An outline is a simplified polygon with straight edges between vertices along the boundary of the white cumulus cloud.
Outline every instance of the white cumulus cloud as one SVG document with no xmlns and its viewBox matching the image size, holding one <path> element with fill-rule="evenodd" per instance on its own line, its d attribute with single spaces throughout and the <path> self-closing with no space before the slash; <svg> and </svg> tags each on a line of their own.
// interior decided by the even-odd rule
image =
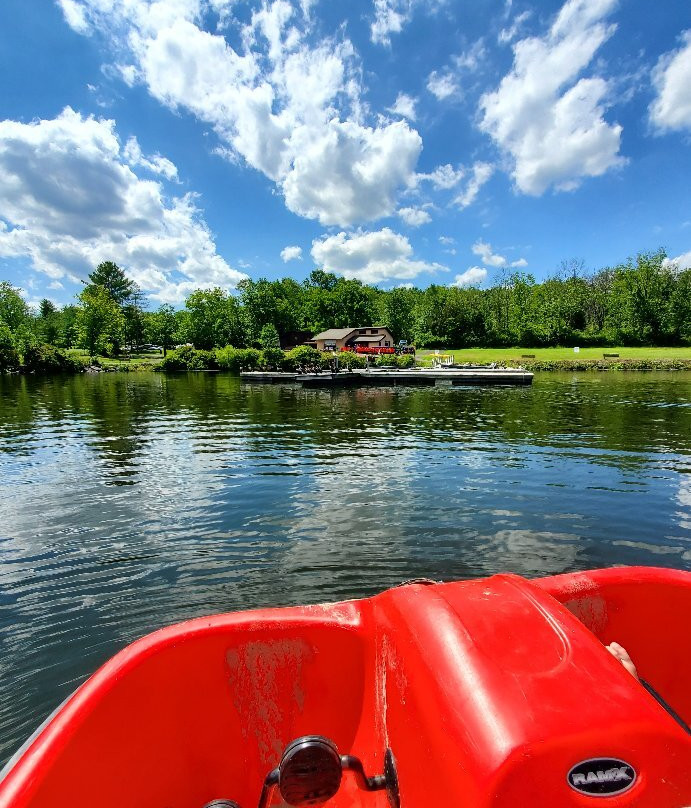
<svg viewBox="0 0 691 808">
<path fill-rule="evenodd" d="M 682 43 L 680 48 L 663 55 L 659 60 L 653 75 L 653 82 L 657 95 L 650 108 L 650 120 L 661 130 L 676 130 L 691 129 L 691 29 L 684 32 L 681 37 Z"/>
<path fill-rule="evenodd" d="M 457 70 L 472 73 L 478 70 L 482 62 L 487 57 L 487 52 L 484 43 L 484 39 L 480 38 L 469 49 L 456 56 L 452 57 L 452 61 Z"/>
<path fill-rule="evenodd" d="M 494 171 L 494 167 L 490 164 L 485 162 L 479 161 L 474 164 L 470 170 L 470 175 L 464 187 L 454 200 L 455 204 L 462 208 L 466 208 L 474 202 L 483 186 L 491 177 Z"/>
<path fill-rule="evenodd" d="M 73 0 L 57 0 L 60 6 L 66 21 L 74 30 L 81 33 L 85 33 L 89 28 L 84 12 L 83 7 Z"/>
<path fill-rule="evenodd" d="M 422 181 L 430 181 L 436 190 L 447 190 L 452 188 L 458 184 L 466 175 L 466 169 L 462 167 L 456 169 L 450 164 L 444 164 L 436 168 L 429 174 L 418 173 L 415 178 L 416 183 Z"/>
<path fill-rule="evenodd" d="M 480 257 L 484 265 L 495 268 L 499 268 L 509 266 L 513 268 L 522 268 L 528 266 L 527 260 L 522 257 L 511 262 L 504 256 L 494 252 L 490 244 L 481 240 L 477 240 L 471 247 L 472 253 Z"/>
<path fill-rule="evenodd" d="M 234 287 L 245 275 L 231 268 L 216 252 L 214 240 L 191 194 L 167 198 L 159 181 L 139 178 L 128 163 L 134 149 L 122 148 L 113 121 L 86 117 L 68 108 L 54 119 L 33 121 L 30 125 L 9 120 L 0 121 L 0 173 L 4 178 L 0 191 L 0 256 L 29 258 L 34 269 L 55 280 L 75 276 L 83 278 L 101 261 L 112 260 L 120 264 L 139 285 L 157 299 L 173 302 L 200 286 Z"/>
<path fill-rule="evenodd" d="M 461 185 L 460 190 L 452 202 L 462 208 L 467 207 L 474 202 L 483 186 L 491 177 L 494 171 L 494 166 L 488 162 L 479 161 L 468 167 L 462 166 L 455 168 L 449 164 L 439 166 L 429 173 L 417 173 L 414 178 L 414 185 L 416 186 L 423 182 L 430 182 L 436 190 L 448 190 Z"/>
<path fill-rule="evenodd" d="M 691 269 L 691 250 L 674 258 L 669 258 L 664 260 L 664 265 L 672 267 L 679 270 Z"/>
<path fill-rule="evenodd" d="M 374 0 L 373 4 L 374 10 L 374 17 L 370 26 L 370 38 L 373 43 L 387 46 L 391 45 L 391 34 L 399 34 L 411 20 L 414 8 L 418 6 L 430 13 L 436 12 L 448 0 Z"/>
<path fill-rule="evenodd" d="M 515 18 L 511 26 L 501 29 L 498 36 L 498 42 L 501 44 L 509 43 L 515 39 L 524 23 L 532 16 L 532 11 L 524 11 Z"/>
<path fill-rule="evenodd" d="M 332 120 L 320 131 L 305 130 L 298 134 L 293 132 L 293 138 L 298 148 L 292 168 L 283 181 L 283 189 L 287 205 L 293 211 L 305 217 L 317 219 L 324 225 L 351 225 L 359 221 L 374 220 L 391 214 L 395 207 L 395 190 L 412 182 L 415 167 L 422 143 L 421 138 L 403 122 L 399 121 L 384 127 L 368 128 L 354 123 Z"/>
<path fill-rule="evenodd" d="M 404 93 L 399 93 L 393 106 L 387 109 L 393 114 L 404 117 L 414 122 L 416 118 L 416 99 L 411 96 Z"/>
<path fill-rule="evenodd" d="M 407 280 L 412 279 L 425 272 L 446 271 L 446 267 L 436 263 L 429 263 L 414 259 L 412 246 L 407 238 L 386 227 L 379 231 L 349 234 L 342 232 L 313 242 L 311 253 L 315 262 L 325 270 L 360 280 L 366 283 L 378 283 L 394 280 Z"/>
<path fill-rule="evenodd" d="M 178 176 L 178 171 L 176 166 L 168 159 L 158 154 L 148 157 L 143 154 L 136 137 L 131 136 L 125 145 L 123 153 L 128 163 L 133 167 L 142 167 L 153 173 L 161 175 L 170 180 L 176 180 Z"/>
<path fill-rule="evenodd" d="M 439 100 L 444 100 L 459 93 L 460 89 L 456 76 L 451 71 L 447 71 L 440 73 L 434 70 L 429 76 L 427 82 L 427 89 Z"/>
<path fill-rule="evenodd" d="M 616 27 L 603 21 L 617 4 L 617 0 L 566 0 L 545 37 L 530 37 L 519 40 L 513 46 L 514 62 L 511 71 L 504 77 L 496 90 L 485 94 L 480 101 L 481 129 L 489 134 L 513 161 L 512 175 L 518 189 L 527 194 L 539 195 L 551 187 L 566 191 L 577 187 L 584 177 L 598 176 L 625 163 L 619 152 L 622 126 L 608 123 L 603 117 L 609 102 L 610 85 L 601 77 L 580 77 L 599 49 L 614 33 Z"/>
<path fill-rule="evenodd" d="M 408 225 L 412 227 L 418 227 L 431 221 L 431 216 L 427 211 L 421 208 L 405 207 L 398 210 L 398 216 Z"/>
<path fill-rule="evenodd" d="M 413 0 L 374 0 L 375 17 L 371 24 L 370 31 L 372 42 L 379 44 L 389 45 L 391 33 L 400 33 L 404 26 L 410 19 L 412 11 Z"/>
<path fill-rule="evenodd" d="M 302 260 L 302 248 L 298 246 L 287 246 L 281 251 L 280 256 L 284 263 L 294 260 Z"/>
<path fill-rule="evenodd" d="M 479 240 L 472 245 L 472 252 L 481 258 L 482 262 L 487 266 L 496 267 L 502 267 L 507 265 L 507 259 L 501 255 L 493 253 L 491 245 L 481 240 Z"/>
<path fill-rule="evenodd" d="M 479 285 L 485 280 L 488 274 L 487 270 L 478 266 L 473 266 L 464 272 L 455 276 L 454 281 L 449 285 L 461 288 L 471 286 Z"/>
<path fill-rule="evenodd" d="M 207 12 L 218 10 L 220 0 L 177 0 L 165 3 L 154 0 L 70 0 L 82 17 L 72 27 L 106 32 L 112 42 L 117 70 L 127 83 L 142 83 L 155 99 L 174 110 L 187 110 L 213 129 L 222 143 L 218 153 L 257 169 L 273 181 L 292 212 L 327 225 L 348 226 L 393 214 L 398 192 L 411 184 L 422 143 L 419 134 L 403 120 L 366 119 L 366 106 L 361 102 L 360 71 L 351 42 L 343 36 L 315 41 L 308 13 L 311 3 L 301 3 L 302 15 L 286 0 L 262 3 L 243 27 L 234 47 L 218 32 L 211 33 L 202 27 Z"/>
</svg>

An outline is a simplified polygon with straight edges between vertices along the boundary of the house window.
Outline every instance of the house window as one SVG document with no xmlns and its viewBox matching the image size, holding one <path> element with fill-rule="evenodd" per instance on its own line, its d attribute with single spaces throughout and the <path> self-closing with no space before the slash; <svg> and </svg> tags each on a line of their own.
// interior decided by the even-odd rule
<svg viewBox="0 0 691 808">
<path fill-rule="evenodd" d="M 370 333 L 373 335 L 379 334 L 378 333 L 378 329 L 370 329 Z"/>
<path fill-rule="evenodd" d="M 390 343 L 389 341 L 385 341 L 385 347 L 390 347 Z"/>
</svg>

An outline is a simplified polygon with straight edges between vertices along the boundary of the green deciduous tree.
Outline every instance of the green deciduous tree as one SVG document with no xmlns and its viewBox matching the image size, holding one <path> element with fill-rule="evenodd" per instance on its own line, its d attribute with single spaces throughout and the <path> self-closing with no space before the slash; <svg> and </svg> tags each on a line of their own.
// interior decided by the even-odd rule
<svg viewBox="0 0 691 808">
<path fill-rule="evenodd" d="M 333 307 L 336 314 L 334 326 L 342 328 L 350 326 L 366 326 L 373 325 L 377 319 L 379 290 L 373 287 L 363 285 L 359 280 L 348 280 L 340 277 L 332 290 L 333 302 Z"/>
<path fill-rule="evenodd" d="M 30 322 L 31 318 L 29 309 L 18 288 L 6 281 L 0 281 L 0 318 L 7 326 L 14 334 L 21 326 Z"/>
<path fill-rule="evenodd" d="M 672 304 L 676 282 L 676 272 L 667 262 L 664 250 L 653 253 L 640 253 L 637 258 L 615 268 L 612 281 L 607 323 L 614 332 L 625 344 L 662 344 L 675 339 L 674 330 L 675 316 Z"/>
<path fill-rule="evenodd" d="M 691 269 L 681 270 L 676 270 L 674 288 L 669 301 L 671 327 L 677 341 L 691 342 Z"/>
<path fill-rule="evenodd" d="M 16 348 L 11 330 L 4 320 L 0 319 L 0 372 L 5 371 L 14 370 L 19 367 L 20 359 L 19 354 Z"/>
<path fill-rule="evenodd" d="M 122 306 L 122 310 L 125 322 L 124 333 L 125 344 L 131 349 L 135 348 L 145 342 L 146 314 L 144 310 L 145 298 L 140 288 L 136 283 L 132 283 L 130 294 Z"/>
<path fill-rule="evenodd" d="M 92 356 L 98 353 L 112 353 L 122 342 L 124 337 L 125 319 L 120 307 L 106 289 L 99 285 L 92 285 L 83 290 L 79 297 L 81 304 L 77 320 L 80 344 L 89 351 Z"/>
<path fill-rule="evenodd" d="M 122 312 L 124 320 L 124 342 L 130 349 L 134 349 L 145 341 L 145 335 L 146 321 L 145 312 L 137 306 L 132 304 L 127 304 L 122 307 Z"/>
<path fill-rule="evenodd" d="M 378 319 L 380 324 L 388 328 L 391 332 L 395 341 L 405 340 L 409 342 L 413 340 L 414 316 L 414 307 L 419 291 L 405 288 L 398 288 L 380 295 Z"/>
<path fill-rule="evenodd" d="M 413 338 L 416 344 L 421 347 L 439 347 L 445 344 L 450 344 L 448 330 L 444 315 L 444 309 L 449 290 L 445 287 L 433 284 L 419 294 L 413 312 Z"/>
<path fill-rule="evenodd" d="M 37 327 L 38 333 L 42 342 L 53 345 L 57 343 L 60 330 L 60 312 L 53 302 L 46 298 L 40 301 Z"/>
<path fill-rule="evenodd" d="M 149 340 L 167 347 L 192 341 L 200 350 L 229 345 L 237 347 L 293 345 L 324 329 L 386 325 L 397 340 L 413 341 L 419 347 L 432 347 L 672 344 L 691 341 L 691 271 L 668 262 L 663 251 L 641 254 L 631 261 L 588 275 L 580 261 L 567 261 L 550 276 L 538 283 L 533 276 L 506 267 L 498 271 L 489 288 L 462 288 L 434 284 L 423 290 L 400 288 L 387 291 L 317 269 L 301 284 L 292 279 L 241 281 L 237 298 L 220 289 L 194 291 L 179 312 L 164 306 L 154 313 L 144 311 L 140 292 L 115 263 L 105 262 L 95 269 L 85 290 L 90 313 L 78 315 L 82 342 L 87 331 L 102 342 L 101 331 L 115 352 L 123 338 L 132 344 L 141 343 L 143 330 Z M 6 282 L 0 284 L 0 315 L 12 334 L 13 344 L 20 354 L 38 341 L 70 347 L 76 343 L 78 307 L 66 306 L 60 311 L 44 300 L 36 317 L 30 312 L 19 290 Z M 124 330 L 111 306 L 105 314 L 98 288 L 124 316 Z M 113 327 L 98 327 L 97 309 Z"/>
<path fill-rule="evenodd" d="M 188 297 L 185 304 L 188 314 L 187 330 L 189 339 L 196 347 L 209 350 L 214 347 L 229 345 L 244 346 L 244 339 L 238 301 L 219 288 L 209 290 L 198 290 Z"/>
<path fill-rule="evenodd" d="M 359 280 L 350 280 L 316 269 L 303 284 L 305 290 L 302 321 L 304 327 L 314 333 L 329 328 L 341 328 L 373 325 L 379 314 L 378 300 L 381 292 L 373 287 L 363 285 Z"/>
<path fill-rule="evenodd" d="M 79 341 L 79 327 L 78 323 L 79 311 L 79 307 L 74 305 L 65 305 L 60 312 L 57 342 L 58 346 L 64 348 L 71 348 L 76 346 Z"/>
<path fill-rule="evenodd" d="M 242 310 L 242 319 L 247 343 L 261 344 L 261 330 L 267 325 L 273 326 L 284 341 L 287 335 L 302 328 L 302 287 L 292 279 L 286 278 L 278 281 L 259 280 L 255 282 L 249 279 L 241 281 L 238 285 Z"/>
<path fill-rule="evenodd" d="M 168 349 L 174 344 L 174 339 L 178 326 L 178 320 L 174 308 L 169 304 L 162 304 L 157 311 L 149 314 L 147 320 L 147 337 L 150 342 L 160 345 L 163 349 L 163 355 L 166 356 Z"/>
</svg>

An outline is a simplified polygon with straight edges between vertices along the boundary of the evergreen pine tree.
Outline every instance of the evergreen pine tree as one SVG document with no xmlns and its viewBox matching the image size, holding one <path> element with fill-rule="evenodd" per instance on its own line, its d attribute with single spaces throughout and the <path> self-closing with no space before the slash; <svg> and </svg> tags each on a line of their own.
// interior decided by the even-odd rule
<svg viewBox="0 0 691 808">
<path fill-rule="evenodd" d="M 110 261 L 106 261 L 99 264 L 96 268 L 89 276 L 90 285 L 103 287 L 108 293 L 115 303 L 121 306 L 129 301 L 136 291 L 136 284 L 127 277 L 122 269 L 116 264 Z"/>
</svg>

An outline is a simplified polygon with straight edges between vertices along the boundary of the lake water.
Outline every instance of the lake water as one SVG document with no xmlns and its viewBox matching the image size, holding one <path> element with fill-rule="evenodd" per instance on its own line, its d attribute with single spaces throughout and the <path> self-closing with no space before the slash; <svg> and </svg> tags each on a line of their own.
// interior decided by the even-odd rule
<svg viewBox="0 0 691 808">
<path fill-rule="evenodd" d="M 104 374 L 52 379 L 0 377 L 0 760 L 6 758 L 47 714 L 105 659 L 135 638 L 165 624 L 206 613 L 269 605 L 324 601 L 369 595 L 413 577 L 462 578 L 509 570 L 532 576 L 618 564 L 648 564 L 691 569 L 691 373 L 539 374 L 531 388 L 386 389 L 307 391 L 285 387 L 247 387 L 231 375 Z"/>
</svg>

